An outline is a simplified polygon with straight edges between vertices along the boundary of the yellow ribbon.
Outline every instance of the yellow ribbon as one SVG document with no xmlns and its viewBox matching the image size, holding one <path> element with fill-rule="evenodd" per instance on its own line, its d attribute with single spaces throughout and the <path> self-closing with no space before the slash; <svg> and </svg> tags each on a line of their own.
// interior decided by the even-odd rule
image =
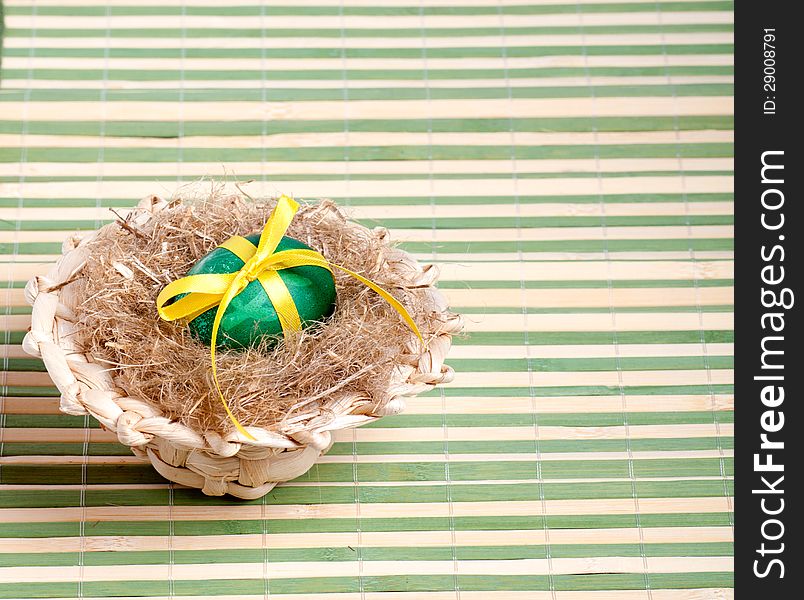
<svg viewBox="0 0 804 600">
<path fill-rule="evenodd" d="M 232 251 L 245 263 L 237 273 L 190 275 L 170 283 L 158 295 L 156 303 L 159 316 L 168 321 L 183 319 L 190 321 L 217 305 L 211 336 L 211 356 L 213 380 L 220 399 L 230 420 L 243 435 L 250 439 L 254 439 L 244 428 L 233 414 L 223 394 L 217 377 L 216 360 L 216 346 L 218 332 L 223 315 L 231 302 L 251 281 L 259 280 L 276 310 L 285 338 L 301 329 L 301 320 L 293 299 L 278 271 L 299 266 L 316 266 L 324 268 L 331 272 L 333 267 L 358 280 L 374 291 L 390 304 L 423 343 L 423 338 L 416 324 L 403 305 L 388 292 L 372 281 L 342 266 L 331 263 L 322 255 L 314 250 L 294 249 L 274 252 L 300 206 L 292 198 L 282 195 L 263 228 L 257 247 L 241 236 L 232 237 L 220 246 Z M 183 294 L 187 295 L 166 306 L 171 299 Z"/>
</svg>

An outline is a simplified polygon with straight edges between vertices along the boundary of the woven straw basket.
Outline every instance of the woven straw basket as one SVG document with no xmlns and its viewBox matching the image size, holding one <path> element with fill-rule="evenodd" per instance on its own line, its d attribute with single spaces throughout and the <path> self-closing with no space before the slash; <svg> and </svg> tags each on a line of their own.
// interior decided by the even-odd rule
<svg viewBox="0 0 804 600">
<path fill-rule="evenodd" d="M 278 424 L 276 429 L 247 428 L 255 440 L 250 440 L 236 431 L 224 436 L 214 432 L 199 432 L 168 418 L 149 399 L 127 396 L 116 382 L 118 374 L 95 361 L 82 345 L 81 325 L 75 309 L 80 303 L 78 282 L 88 254 L 87 243 L 99 233 L 93 232 L 83 236 L 74 236 L 64 242 L 61 256 L 47 276 L 35 276 L 25 287 L 25 297 L 33 307 L 31 328 L 22 343 L 25 351 L 42 359 L 54 383 L 61 393 L 60 410 L 71 415 L 92 415 L 107 429 L 115 432 L 121 444 L 130 446 L 135 455 L 148 459 L 162 476 L 177 483 L 201 489 L 205 494 L 215 496 L 227 494 L 247 499 L 260 498 L 279 482 L 290 480 L 304 474 L 333 443 L 332 431 L 361 425 L 404 410 L 406 397 L 414 396 L 453 379 L 454 371 L 443 363 L 451 344 L 451 336 L 462 329 L 462 317 L 448 312 L 446 303 L 434 285 L 438 276 L 437 269 L 430 265 L 422 267 L 405 251 L 386 246 L 382 264 L 407 285 L 426 289 L 432 312 L 441 313 L 443 325 L 436 335 L 428 340 L 428 350 L 421 354 L 411 339 L 410 354 L 400 359 L 387 393 L 382 400 L 371 403 L 342 389 L 333 397 L 318 401 L 316 413 L 300 421 Z M 168 202 L 158 197 L 149 197 L 139 203 L 128 222 L 144 226 L 153 215 L 168 207 Z M 375 235 L 388 235 L 382 230 L 375 230 Z M 363 227 L 350 222 L 348 227 Z"/>
</svg>

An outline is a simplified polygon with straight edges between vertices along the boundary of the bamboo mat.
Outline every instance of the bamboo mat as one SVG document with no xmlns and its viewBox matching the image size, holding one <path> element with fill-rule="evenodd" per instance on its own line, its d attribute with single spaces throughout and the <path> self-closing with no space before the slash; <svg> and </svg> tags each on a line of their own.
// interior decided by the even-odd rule
<svg viewBox="0 0 804 600">
<path fill-rule="evenodd" d="M 698 600 L 731 598 L 733 521 L 733 237 L 732 3 L 719 1 L 551 0 L 304 0 L 259 6 L 254 0 L 7 0 L 0 100 L 0 252 L 5 273 L 0 420 L 0 598 L 285 598 L 297 600 L 522 600 Z M 46 271 L 68 232 L 94 229 L 148 193 L 169 194 L 184 180 L 226 175 L 248 181 L 252 194 L 286 192 L 302 198 L 333 197 L 366 223 L 384 224 L 417 257 L 443 265 L 443 289 L 469 326 L 453 351 L 456 382 L 411 402 L 406 413 L 337 437 L 333 450 L 308 474 L 253 502 L 210 497 L 166 483 L 91 419 L 58 414 L 58 396 L 39 360 L 27 358 L 19 346 L 30 316 L 21 291 L 28 277 Z"/>
</svg>

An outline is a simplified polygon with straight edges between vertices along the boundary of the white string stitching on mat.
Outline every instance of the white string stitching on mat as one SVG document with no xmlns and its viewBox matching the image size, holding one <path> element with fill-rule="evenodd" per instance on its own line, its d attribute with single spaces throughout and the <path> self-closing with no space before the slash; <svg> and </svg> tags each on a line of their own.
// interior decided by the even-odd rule
<svg viewBox="0 0 804 600">
<path fill-rule="evenodd" d="M 264 599 L 267 600 L 270 595 L 270 581 L 269 564 L 270 558 L 268 545 L 269 539 L 269 528 L 267 514 L 267 493 L 262 496 L 261 503 L 261 517 L 262 533 L 261 541 L 262 547 L 263 569 L 262 573 L 263 577 L 263 591 Z"/>
<path fill-rule="evenodd" d="M 345 182 L 344 195 L 344 201 L 348 207 L 351 203 L 351 191 L 349 105 L 348 66 L 346 51 L 346 36 L 345 25 L 344 4 L 342 0 L 338 4 L 338 14 L 340 33 L 339 39 L 340 45 L 341 72 L 344 135 L 343 143 L 343 177 Z M 355 507 L 356 551 L 358 586 L 360 596 L 362 600 L 366 598 L 364 575 L 363 542 L 360 489 L 358 463 L 357 430 L 352 428 L 352 459 L 353 495 Z"/>
<path fill-rule="evenodd" d="M 186 20 L 187 12 L 185 0 L 182 0 L 180 16 L 180 35 L 179 84 L 177 142 L 176 178 L 177 186 L 181 182 L 184 151 L 184 109 L 185 87 L 186 49 Z M 175 582 L 174 575 L 175 553 L 174 547 L 175 527 L 174 515 L 175 485 L 171 480 L 168 487 L 168 593 L 171 600 L 175 595 Z"/>
<path fill-rule="evenodd" d="M 676 143 L 676 156 L 682 189 L 685 224 L 687 231 L 689 257 L 693 267 L 692 275 L 696 312 L 698 317 L 699 333 L 699 338 L 702 351 L 702 357 L 707 379 L 707 386 L 710 403 L 712 421 L 715 427 L 715 441 L 719 459 L 719 470 L 723 485 L 723 490 L 728 509 L 728 520 L 734 536 L 734 511 L 733 500 L 729 491 L 729 478 L 726 472 L 725 460 L 726 458 L 722 442 L 722 435 L 717 407 L 717 400 L 712 379 L 708 346 L 706 339 L 706 329 L 703 316 L 696 254 L 692 241 L 693 237 L 686 176 L 683 159 L 680 150 L 682 144 L 678 119 L 678 99 L 669 68 L 670 67 L 666 51 L 666 40 L 664 32 L 661 6 L 657 1 L 656 6 L 657 21 L 661 27 L 660 32 L 664 66 L 667 83 L 671 87 L 673 104 L 676 109 L 674 113 L 674 131 Z"/>
<path fill-rule="evenodd" d="M 175 484 L 171 481 L 168 485 L 168 574 L 168 591 L 170 599 L 174 598 L 175 592 L 173 567 L 175 562 L 174 539 L 175 534 L 174 511 L 174 494 Z"/>
<path fill-rule="evenodd" d="M 443 387 L 439 387 L 441 407 L 444 466 L 445 487 L 448 510 L 448 519 L 453 570 L 453 586 L 457 600 L 461 599 L 461 588 L 459 576 L 459 563 L 457 551 L 455 512 L 452 494 L 452 485 L 450 469 L 449 430 L 447 419 L 448 414 L 446 396 Z M 434 169 L 432 149 L 433 128 L 432 123 L 432 110 L 427 111 L 427 148 L 429 201 L 431 213 L 431 239 L 432 243 L 431 256 L 433 263 L 438 263 L 437 243 L 437 209 L 435 201 L 434 176 Z M 428 45 L 426 19 L 423 2 L 420 1 L 418 9 L 420 21 L 421 53 L 423 65 L 423 79 L 425 87 L 425 96 L 428 108 L 432 107 L 432 98 L 429 74 Z"/>
<path fill-rule="evenodd" d="M 341 0 L 338 7 L 338 12 L 340 32 L 340 47 L 342 96 L 344 112 L 343 115 L 344 135 L 343 144 L 343 175 L 345 183 L 344 196 L 344 201 L 348 207 L 351 203 L 351 179 L 350 156 L 349 92 L 348 65 L 346 49 L 347 37 L 346 39 L 344 8 L 343 0 Z"/>
<path fill-rule="evenodd" d="M 105 40 L 103 56 L 103 65 L 101 86 L 99 96 L 100 110 L 96 186 L 94 229 L 98 229 L 102 222 L 101 216 L 102 204 L 106 133 L 108 79 L 110 55 L 112 6 L 106 5 L 105 10 Z M 87 412 L 83 418 L 83 435 L 81 473 L 81 484 L 79 500 L 80 510 L 79 532 L 80 544 L 78 561 L 79 575 L 77 594 L 79 598 L 84 598 L 87 506 L 86 501 L 88 467 L 88 455 L 91 436 L 91 415 Z"/>
<path fill-rule="evenodd" d="M 182 0 L 180 18 L 181 43 L 180 47 L 179 70 L 180 74 L 179 83 L 178 115 L 177 140 L 176 179 L 177 186 L 181 183 L 182 177 L 184 150 L 184 141 L 185 125 L 184 121 L 185 79 L 186 57 L 186 1 Z"/>
<path fill-rule="evenodd" d="M 267 100 L 267 90 L 266 69 L 267 65 L 266 36 L 266 18 L 265 3 L 261 1 L 259 18 L 260 34 L 260 62 L 262 118 L 261 123 L 260 148 L 261 152 L 260 169 L 261 183 L 260 190 L 263 194 L 267 177 L 266 167 L 267 125 L 267 119 L 264 111 Z M 264 600 L 268 600 L 271 594 L 270 587 L 270 576 L 269 527 L 267 501 L 268 493 L 261 497 L 261 530 L 263 592 Z"/>
<path fill-rule="evenodd" d="M 260 157 L 260 192 L 264 193 L 267 176 L 266 165 L 266 148 L 268 140 L 266 108 L 267 100 L 267 80 L 266 75 L 267 59 L 266 36 L 266 21 L 265 2 L 260 2 L 260 9 L 259 21 L 260 33 L 260 77 L 261 85 L 260 94 L 261 108 Z"/>
<path fill-rule="evenodd" d="M 530 341 L 526 278 L 524 267 L 525 257 L 522 248 L 521 211 L 518 171 L 516 132 L 513 121 L 513 95 L 509 72 L 505 18 L 502 3 L 498 0 L 497 7 L 501 40 L 501 49 L 509 112 L 510 159 L 512 167 L 512 182 L 516 215 L 517 247 L 518 262 L 520 270 L 520 290 L 521 312 L 523 320 L 523 338 L 528 379 L 528 389 L 531 406 L 534 436 L 534 448 L 536 463 L 536 482 L 541 511 L 545 550 L 548 572 L 547 579 L 549 592 L 553 600 L 557 599 L 549 525 L 547 503 L 544 489 L 538 403 L 534 378 L 532 351 Z"/>
<path fill-rule="evenodd" d="M 12 313 L 12 304 L 10 300 L 10 291 L 13 287 L 14 279 L 14 267 L 19 250 L 21 223 L 24 206 L 24 195 L 28 149 L 27 142 L 29 131 L 28 105 L 30 101 L 33 87 L 33 73 L 37 39 L 37 27 L 36 23 L 37 9 L 36 0 L 31 5 L 32 10 L 30 23 L 31 35 L 31 41 L 28 50 L 26 65 L 26 84 L 23 92 L 22 107 L 22 115 L 20 133 L 20 154 L 17 196 L 17 204 L 15 212 L 14 232 L 10 259 L 7 265 L 7 274 L 6 299 L 4 313 L 7 323 Z M 11 327 L 8 323 L 3 333 L 4 349 L 2 359 L 2 371 L 0 382 L 0 458 L 4 457 L 4 432 L 6 424 L 6 397 L 8 393 L 8 374 L 10 366 L 9 350 L 11 342 Z M 0 483 L 2 480 L 2 461 L 0 461 Z"/>
<path fill-rule="evenodd" d="M 606 273 L 608 301 L 618 388 L 621 402 L 621 412 L 625 436 L 628 473 L 635 513 L 635 524 L 638 532 L 640 556 L 642 560 L 643 579 L 648 600 L 652 600 L 653 596 L 651 586 L 648 560 L 646 555 L 644 530 L 641 523 L 639 497 L 635 478 L 628 412 L 618 335 L 616 310 L 614 304 L 613 287 L 606 220 L 606 205 L 603 192 L 600 162 L 599 128 L 594 123 L 593 128 L 593 143 L 598 200 L 601 213 L 601 232 L 604 245 L 603 250 Z M 576 13 L 578 17 L 581 36 L 583 62 L 587 87 L 590 91 L 593 108 L 592 112 L 593 124 L 598 116 L 597 105 L 597 98 L 590 76 L 585 27 L 580 3 L 576 3 Z"/>
</svg>

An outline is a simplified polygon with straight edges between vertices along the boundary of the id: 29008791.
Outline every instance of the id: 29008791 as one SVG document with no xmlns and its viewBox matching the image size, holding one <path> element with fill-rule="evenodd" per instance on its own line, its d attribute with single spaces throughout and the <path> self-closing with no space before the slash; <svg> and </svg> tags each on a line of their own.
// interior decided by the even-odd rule
<svg viewBox="0 0 804 600">
<path fill-rule="evenodd" d="M 767 115 L 773 115 L 776 111 L 776 28 L 765 28 L 763 38 L 763 66 L 764 82 L 763 89 L 765 93 L 765 100 L 763 106 L 763 113 Z"/>
</svg>

